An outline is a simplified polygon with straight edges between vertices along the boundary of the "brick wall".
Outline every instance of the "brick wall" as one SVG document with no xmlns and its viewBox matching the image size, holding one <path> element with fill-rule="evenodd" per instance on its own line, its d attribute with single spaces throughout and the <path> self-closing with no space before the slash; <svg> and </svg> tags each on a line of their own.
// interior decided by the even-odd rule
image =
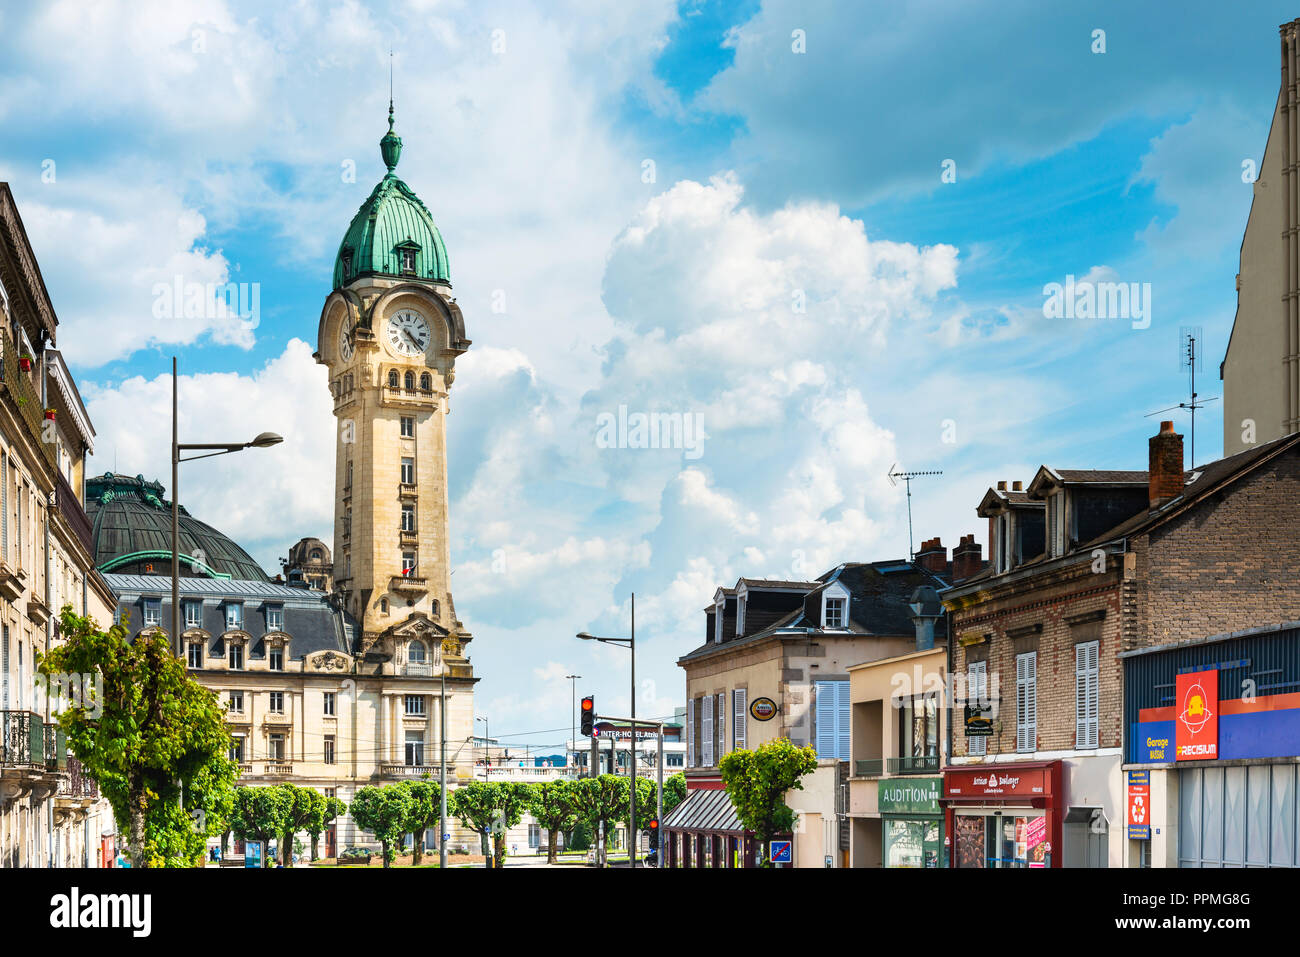
<svg viewBox="0 0 1300 957">
<path fill-rule="evenodd" d="M 1173 520 L 1129 543 L 1136 558 L 1137 574 L 1133 584 L 1130 610 L 1134 622 L 1125 639 L 1129 646 L 1160 644 L 1300 619 L 1300 451 L 1291 450 Z"/>
<path fill-rule="evenodd" d="M 1110 558 L 1105 572 L 1093 573 L 1091 560 L 1063 573 L 1046 574 L 1033 581 L 1022 583 L 954 615 L 954 672 L 964 682 L 969 661 L 986 660 L 990 693 L 1001 697 L 994 725 L 994 735 L 985 739 L 988 755 L 1016 753 L 1016 655 L 1030 651 L 1037 652 L 1037 751 L 1069 750 L 1076 747 L 1075 645 L 1082 641 L 1099 640 L 1099 748 L 1119 747 L 1122 739 L 1122 675 L 1116 655 L 1120 644 L 1120 563 Z M 954 724 L 953 754 L 957 757 L 970 753 L 958 714 Z M 955 687 L 957 702 L 966 697 L 964 684 Z M 961 644 L 972 638 L 983 639 L 976 644 Z"/>
</svg>

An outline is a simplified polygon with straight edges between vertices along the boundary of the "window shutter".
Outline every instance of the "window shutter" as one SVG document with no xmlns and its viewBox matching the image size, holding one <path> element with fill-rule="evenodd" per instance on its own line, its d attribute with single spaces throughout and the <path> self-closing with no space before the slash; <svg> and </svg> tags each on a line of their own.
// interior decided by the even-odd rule
<svg viewBox="0 0 1300 957">
<path fill-rule="evenodd" d="M 2 675 L 3 684 L 0 707 L 4 710 L 9 710 L 10 704 L 10 637 L 9 626 L 5 623 L 2 627 L 3 641 L 2 662 L 0 662 L 0 675 Z"/>
<path fill-rule="evenodd" d="M 719 763 L 728 750 L 725 731 L 726 727 L 726 692 L 720 692 L 716 698 L 716 729 L 717 749 L 716 753 Z"/>
<path fill-rule="evenodd" d="M 746 739 L 747 703 L 747 689 L 734 689 L 733 694 L 734 703 L 733 724 L 733 731 L 734 747 L 739 750 L 747 747 Z"/>
<path fill-rule="evenodd" d="M 0 453 L 0 559 L 8 561 L 9 557 L 8 518 L 8 483 L 9 471 L 7 454 Z"/>
<path fill-rule="evenodd" d="M 986 680 L 987 676 L 987 662 L 980 661 L 968 664 L 968 699 L 984 699 L 987 694 Z M 968 754 L 975 756 L 982 756 L 986 754 L 987 739 L 983 737 L 967 737 Z"/>
<path fill-rule="evenodd" d="M 816 704 L 815 711 L 816 729 L 815 748 L 820 759 L 847 760 L 849 752 L 849 715 L 848 710 L 849 682 L 837 681 L 816 681 Z"/>
<path fill-rule="evenodd" d="M 1076 748 L 1095 748 L 1099 746 L 1099 642 L 1093 641 L 1076 645 Z"/>
<path fill-rule="evenodd" d="M 707 767 L 714 765 L 713 709 L 714 699 L 712 695 L 705 695 L 702 700 L 703 711 L 702 722 L 703 765 Z"/>
<path fill-rule="evenodd" d="M 695 712 L 698 699 L 688 699 L 687 718 L 687 767 L 696 767 L 695 756 Z"/>
<path fill-rule="evenodd" d="M 837 733 L 836 752 L 835 756 L 837 760 L 848 760 L 851 752 L 850 731 L 850 685 L 848 681 L 835 681 L 836 691 Z"/>
<path fill-rule="evenodd" d="M 1029 653 L 1016 656 L 1017 677 L 1017 750 L 1023 752 L 1035 751 L 1036 747 L 1036 653 Z"/>
</svg>

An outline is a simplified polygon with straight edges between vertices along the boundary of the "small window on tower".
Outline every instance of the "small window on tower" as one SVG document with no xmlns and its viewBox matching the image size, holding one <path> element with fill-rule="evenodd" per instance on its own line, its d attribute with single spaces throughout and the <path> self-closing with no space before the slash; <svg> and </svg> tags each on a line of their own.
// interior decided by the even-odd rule
<svg viewBox="0 0 1300 957">
<path fill-rule="evenodd" d="M 402 572 L 403 576 L 414 576 L 416 568 L 416 554 L 413 552 L 404 552 L 402 559 Z"/>
<path fill-rule="evenodd" d="M 415 390 L 415 376 L 413 372 L 408 370 L 405 374 L 404 380 L 406 390 L 411 391 Z"/>
<path fill-rule="evenodd" d="M 414 274 L 416 267 L 416 251 L 413 249 L 403 249 L 400 251 L 401 271 L 407 274 Z"/>
<path fill-rule="evenodd" d="M 341 255 L 342 268 L 343 276 L 345 280 L 351 275 L 352 259 L 352 251 L 346 248 Z"/>
<path fill-rule="evenodd" d="M 396 370 L 390 370 L 388 374 L 388 387 L 391 389 L 395 389 L 399 388 L 399 376 Z"/>
<path fill-rule="evenodd" d="M 431 391 L 431 377 L 429 373 L 422 373 L 420 379 L 420 390 L 427 392 Z"/>
<path fill-rule="evenodd" d="M 400 420 L 400 433 L 402 437 L 414 437 L 414 417 L 408 416 L 402 416 Z"/>
</svg>

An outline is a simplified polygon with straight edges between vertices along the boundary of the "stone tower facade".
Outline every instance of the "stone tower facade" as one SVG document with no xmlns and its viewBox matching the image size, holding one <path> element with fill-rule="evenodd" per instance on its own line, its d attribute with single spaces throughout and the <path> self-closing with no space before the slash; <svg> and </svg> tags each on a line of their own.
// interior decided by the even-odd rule
<svg viewBox="0 0 1300 957">
<path fill-rule="evenodd" d="M 387 172 L 354 217 L 336 257 L 333 288 L 320 315 L 316 359 L 328 367 L 338 429 L 335 484 L 334 586 L 361 631 L 356 645 L 363 665 L 378 665 L 384 675 L 436 676 L 442 666 L 457 683 L 456 693 L 472 694 L 473 674 L 464 650 L 471 636 L 457 619 L 450 590 L 446 426 L 455 361 L 470 346 L 461 312 L 452 296 L 445 246 L 427 208 L 395 173 L 402 141 L 395 133 L 390 105 L 389 130 L 380 142 Z M 472 734 L 472 701 L 448 708 L 448 738 L 465 740 Z M 453 727 L 453 714 L 468 715 L 466 728 Z"/>
</svg>

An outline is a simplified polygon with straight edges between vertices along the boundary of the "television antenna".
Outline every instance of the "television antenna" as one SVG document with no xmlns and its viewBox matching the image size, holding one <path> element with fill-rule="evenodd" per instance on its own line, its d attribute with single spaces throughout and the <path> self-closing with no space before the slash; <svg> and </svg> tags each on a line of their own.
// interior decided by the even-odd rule
<svg viewBox="0 0 1300 957">
<path fill-rule="evenodd" d="M 1182 347 L 1180 351 L 1180 365 L 1187 367 L 1189 371 L 1190 391 L 1190 401 L 1146 414 L 1145 418 L 1179 409 L 1187 409 L 1190 413 L 1190 467 L 1195 468 L 1195 410 L 1203 408 L 1209 403 L 1218 400 L 1218 396 L 1208 397 L 1198 402 L 1199 395 L 1196 391 L 1195 375 L 1201 359 L 1196 348 L 1198 340 L 1201 336 L 1201 331 L 1198 327 L 1194 329 L 1184 329 L 1182 336 Z"/>
<path fill-rule="evenodd" d="M 910 483 L 914 478 L 943 475 L 942 471 L 895 471 L 898 464 L 894 463 L 887 474 L 892 486 L 897 487 L 896 479 L 902 479 L 906 485 L 907 493 L 909 541 L 909 561 L 914 557 L 913 544 L 912 516 Z"/>
</svg>

